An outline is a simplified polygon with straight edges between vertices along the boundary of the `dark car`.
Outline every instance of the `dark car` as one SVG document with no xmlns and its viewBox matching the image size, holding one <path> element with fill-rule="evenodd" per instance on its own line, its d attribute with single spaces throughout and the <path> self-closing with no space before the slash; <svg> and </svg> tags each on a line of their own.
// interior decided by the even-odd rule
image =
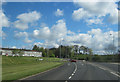
<svg viewBox="0 0 120 82">
<path fill-rule="evenodd" d="M 76 60 L 71 59 L 70 61 L 72 62 L 76 62 Z"/>
</svg>

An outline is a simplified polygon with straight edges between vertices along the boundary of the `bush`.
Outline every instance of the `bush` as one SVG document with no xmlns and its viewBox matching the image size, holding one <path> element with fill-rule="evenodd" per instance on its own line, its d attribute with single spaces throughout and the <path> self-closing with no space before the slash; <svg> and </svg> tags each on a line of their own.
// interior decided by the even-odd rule
<svg viewBox="0 0 120 82">
<path fill-rule="evenodd" d="M 53 54 L 48 57 L 55 57 L 55 55 Z"/>
<path fill-rule="evenodd" d="M 93 56 L 92 61 L 100 61 L 100 57 L 98 56 Z"/>
</svg>

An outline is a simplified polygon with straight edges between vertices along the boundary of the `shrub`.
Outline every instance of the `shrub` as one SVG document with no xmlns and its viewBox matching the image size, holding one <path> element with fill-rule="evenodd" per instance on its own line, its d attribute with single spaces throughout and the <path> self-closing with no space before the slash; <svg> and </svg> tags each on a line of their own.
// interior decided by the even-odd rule
<svg viewBox="0 0 120 82">
<path fill-rule="evenodd" d="M 55 57 L 55 55 L 53 54 L 51 55 L 49 56 L 51 57 Z"/>
</svg>

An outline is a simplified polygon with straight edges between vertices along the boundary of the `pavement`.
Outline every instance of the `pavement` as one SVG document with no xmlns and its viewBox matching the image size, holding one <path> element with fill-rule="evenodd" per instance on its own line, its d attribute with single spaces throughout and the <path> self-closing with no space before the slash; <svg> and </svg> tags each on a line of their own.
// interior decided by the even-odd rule
<svg viewBox="0 0 120 82">
<path fill-rule="evenodd" d="M 49 71 L 39 74 L 23 79 L 24 80 L 65 80 L 65 82 L 69 81 L 70 80 L 120 80 L 120 75 L 118 71 L 118 67 L 119 69 L 118 65 L 120 64 L 107 63 L 91 62 L 84 61 L 80 60 L 76 61 L 78 62 L 70 62 L 66 63 L 63 65 L 59 67 Z"/>
</svg>

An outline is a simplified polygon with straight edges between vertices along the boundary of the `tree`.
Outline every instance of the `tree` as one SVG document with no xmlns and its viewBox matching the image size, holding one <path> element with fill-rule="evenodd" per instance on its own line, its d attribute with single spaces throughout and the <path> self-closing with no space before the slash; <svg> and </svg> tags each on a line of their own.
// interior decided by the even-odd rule
<svg viewBox="0 0 120 82">
<path fill-rule="evenodd" d="M 78 54 L 78 45 L 74 45 L 74 48 L 75 54 Z"/>
<path fill-rule="evenodd" d="M 83 49 L 83 54 L 85 54 L 88 50 L 88 48 L 84 46 L 81 46 L 79 49 L 79 53 L 81 49 L 82 51 Z"/>
<path fill-rule="evenodd" d="M 37 51 L 39 50 L 39 47 L 36 45 L 35 44 L 32 50 Z"/>
<path fill-rule="evenodd" d="M 56 55 L 52 54 L 48 57 L 56 57 L 54 56 Z"/>
<path fill-rule="evenodd" d="M 88 49 L 89 55 L 90 55 L 94 54 L 93 53 L 91 48 Z"/>
<path fill-rule="evenodd" d="M 46 54 L 47 52 L 45 51 L 47 50 L 42 47 L 39 47 L 36 45 L 35 44 L 32 50 L 40 52 L 42 52 L 42 56 L 44 57 L 48 56 Z"/>
</svg>

